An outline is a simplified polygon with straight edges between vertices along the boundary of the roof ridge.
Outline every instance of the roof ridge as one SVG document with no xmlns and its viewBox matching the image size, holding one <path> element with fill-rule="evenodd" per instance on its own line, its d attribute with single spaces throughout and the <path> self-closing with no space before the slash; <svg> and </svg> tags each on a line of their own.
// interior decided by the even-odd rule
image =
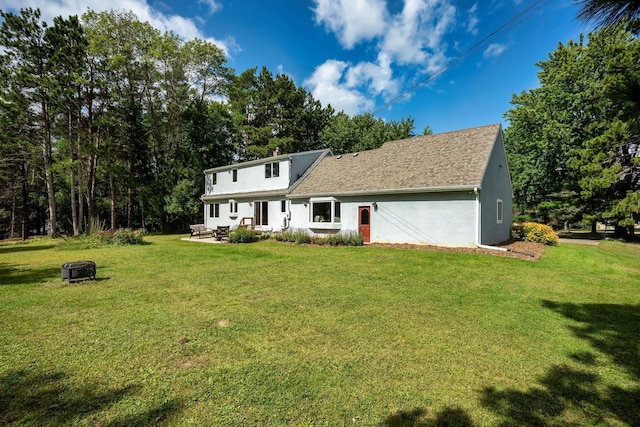
<svg viewBox="0 0 640 427">
<path fill-rule="evenodd" d="M 493 124 L 485 125 L 468 128 L 464 129 L 442 132 L 434 134 L 417 136 L 415 137 L 389 141 L 384 142 L 379 148 L 382 148 L 388 145 L 397 144 L 395 143 L 401 144 L 409 141 L 424 140 L 428 140 L 437 137 L 441 136 L 445 136 L 455 134 L 461 134 L 467 132 L 475 131 L 480 129 L 501 126 L 501 123 L 495 123 Z"/>
</svg>

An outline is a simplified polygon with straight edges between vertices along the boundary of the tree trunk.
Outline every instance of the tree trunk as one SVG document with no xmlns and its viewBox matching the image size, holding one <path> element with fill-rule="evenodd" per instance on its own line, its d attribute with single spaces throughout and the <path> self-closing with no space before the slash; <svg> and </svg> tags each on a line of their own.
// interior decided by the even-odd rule
<svg viewBox="0 0 640 427">
<path fill-rule="evenodd" d="M 78 218 L 76 198 L 75 174 L 73 165 L 71 166 L 69 180 L 70 178 L 70 206 L 72 219 L 73 235 L 77 236 L 80 234 L 78 222 Z M 80 202 L 82 202 L 80 194 Z"/>
<path fill-rule="evenodd" d="M 77 122 L 76 145 L 76 150 L 78 158 L 77 173 L 78 216 L 79 233 L 82 233 L 84 230 L 84 214 L 83 191 L 83 183 L 82 162 L 82 158 L 81 139 L 80 135 L 81 123 L 81 113 L 80 109 L 77 113 Z M 78 99 L 81 99 L 80 92 L 78 95 Z"/>
<path fill-rule="evenodd" d="M 48 216 L 47 235 L 54 238 L 57 234 L 56 211 L 55 193 L 52 166 L 53 168 L 52 155 L 51 132 L 51 125 L 49 115 L 48 104 L 44 101 L 42 104 L 42 110 L 44 125 L 44 133 L 42 143 L 42 150 L 44 165 L 45 177 L 48 200 Z"/>
<path fill-rule="evenodd" d="M 618 222 L 616 222 L 614 228 L 614 237 L 617 238 L 622 239 L 626 239 L 629 237 L 628 232 L 628 228 L 623 226 L 620 226 Z"/>
<path fill-rule="evenodd" d="M 597 232 L 597 221 L 593 220 L 591 224 L 591 234 L 596 234 Z M 606 230 L 605 228 L 605 232 L 606 234 Z"/>
<path fill-rule="evenodd" d="M 76 155 L 72 141 L 72 118 L 71 109 L 69 106 L 68 113 L 68 127 L 67 131 L 68 133 L 67 137 L 69 145 L 71 165 L 69 173 L 70 185 L 70 206 L 72 219 L 73 235 L 76 236 L 80 235 L 76 200 L 75 169 Z M 81 200 L 81 193 L 77 197 Z"/>
<path fill-rule="evenodd" d="M 28 183 L 27 168 L 24 162 L 21 166 L 22 178 L 23 182 L 22 183 L 22 221 L 23 226 L 22 229 L 22 240 L 27 240 L 29 236 L 29 230 L 30 226 L 29 221 L 29 215 L 28 192 Z"/>
<path fill-rule="evenodd" d="M 132 229 L 133 227 L 133 193 L 131 189 L 128 190 L 127 199 L 127 228 Z"/>
<path fill-rule="evenodd" d="M 16 210 L 17 212 L 17 198 L 15 193 L 15 189 L 12 189 L 12 203 L 11 216 L 10 231 L 9 238 L 14 238 L 15 236 Z"/>
<path fill-rule="evenodd" d="M 87 184 L 87 194 L 88 216 L 90 222 L 96 219 L 95 210 L 95 186 L 97 162 L 97 153 L 99 145 L 99 141 L 93 134 L 89 125 L 89 139 L 91 146 L 91 151 L 89 161 Z"/>
<path fill-rule="evenodd" d="M 114 174 L 110 170 L 109 175 L 109 182 L 111 202 L 111 230 L 116 230 L 116 194 L 115 189 Z"/>
</svg>

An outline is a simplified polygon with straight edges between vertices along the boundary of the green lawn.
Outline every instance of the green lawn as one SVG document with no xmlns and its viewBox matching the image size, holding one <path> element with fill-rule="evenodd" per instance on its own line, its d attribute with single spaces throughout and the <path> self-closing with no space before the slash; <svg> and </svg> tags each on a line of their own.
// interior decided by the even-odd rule
<svg viewBox="0 0 640 427">
<path fill-rule="evenodd" d="M 563 245 L 549 249 L 539 263 L 487 255 L 364 247 L 334 248 L 262 242 L 245 245 L 213 245 L 180 241 L 178 236 L 152 236 L 152 245 L 81 250 L 61 250 L 50 240 L 0 246 L 0 425 L 76 425 L 105 426 L 154 425 L 424 425 L 640 425 L 640 246 L 608 241 L 596 246 Z M 60 280 L 60 265 L 81 258 L 97 262 L 98 280 L 69 285 Z"/>
</svg>

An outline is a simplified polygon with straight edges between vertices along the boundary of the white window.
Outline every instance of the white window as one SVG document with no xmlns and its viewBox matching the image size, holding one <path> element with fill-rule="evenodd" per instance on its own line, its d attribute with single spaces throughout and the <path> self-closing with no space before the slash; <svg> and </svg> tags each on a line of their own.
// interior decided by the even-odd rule
<svg viewBox="0 0 640 427">
<path fill-rule="evenodd" d="M 314 223 L 341 223 L 341 203 L 334 199 L 326 199 L 324 200 L 311 200 L 310 221 Z"/>
<path fill-rule="evenodd" d="M 210 204 L 209 207 L 209 216 L 212 218 L 218 218 L 219 216 L 219 204 L 217 203 L 213 204 Z"/>
<path fill-rule="evenodd" d="M 503 222 L 503 202 L 501 199 L 497 199 L 497 223 L 500 224 Z"/>
<path fill-rule="evenodd" d="M 237 212 L 238 206 L 237 202 L 234 200 L 230 200 L 229 203 L 229 212 L 230 216 L 237 216 Z"/>
<path fill-rule="evenodd" d="M 212 185 L 217 185 L 217 173 L 213 173 L 212 176 Z"/>
<path fill-rule="evenodd" d="M 281 212 L 284 213 L 286 212 L 287 204 L 286 200 L 282 200 L 281 203 Z"/>
<path fill-rule="evenodd" d="M 237 169 L 233 169 L 232 172 L 232 182 L 237 182 L 237 171 L 238 173 Z"/>
<path fill-rule="evenodd" d="M 271 163 L 265 164 L 265 178 L 279 177 L 279 163 L 277 162 L 273 162 L 275 163 Z"/>
</svg>

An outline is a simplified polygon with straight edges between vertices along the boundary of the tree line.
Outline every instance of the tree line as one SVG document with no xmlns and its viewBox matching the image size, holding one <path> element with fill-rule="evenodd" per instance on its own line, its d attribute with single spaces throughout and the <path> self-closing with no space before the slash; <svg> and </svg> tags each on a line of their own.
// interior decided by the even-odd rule
<svg viewBox="0 0 640 427">
<path fill-rule="evenodd" d="M 509 124 L 504 134 L 514 189 L 514 202 L 520 216 L 561 227 L 580 221 L 590 225 L 594 233 L 597 221 L 615 226 L 615 233 L 621 237 L 632 233 L 640 211 L 640 42 L 630 30 L 638 25 L 626 25 L 624 20 L 621 25 L 607 25 L 574 42 L 560 43 L 547 60 L 539 62 L 539 87 L 514 95 L 512 99 L 513 108 L 506 113 Z"/>
<path fill-rule="evenodd" d="M 295 152 L 329 147 L 337 154 L 379 147 L 384 141 L 414 136 L 414 118 L 386 122 L 369 114 L 350 116 L 323 105 L 284 74 L 273 75 L 267 68 L 251 68 L 239 74 L 226 64 L 225 53 L 214 44 L 200 39 L 184 41 L 171 32 L 161 32 L 131 12 L 116 11 L 100 12 L 89 10 L 80 17 L 56 17 L 51 25 L 42 21 L 39 9 L 25 8 L 17 14 L 0 11 L 3 21 L 0 27 L 0 238 L 20 236 L 25 239 L 32 233 L 79 235 L 91 228 L 143 228 L 162 231 L 183 230 L 189 222 L 200 221 L 203 169 L 269 156 L 277 146 L 282 152 Z"/>
</svg>

